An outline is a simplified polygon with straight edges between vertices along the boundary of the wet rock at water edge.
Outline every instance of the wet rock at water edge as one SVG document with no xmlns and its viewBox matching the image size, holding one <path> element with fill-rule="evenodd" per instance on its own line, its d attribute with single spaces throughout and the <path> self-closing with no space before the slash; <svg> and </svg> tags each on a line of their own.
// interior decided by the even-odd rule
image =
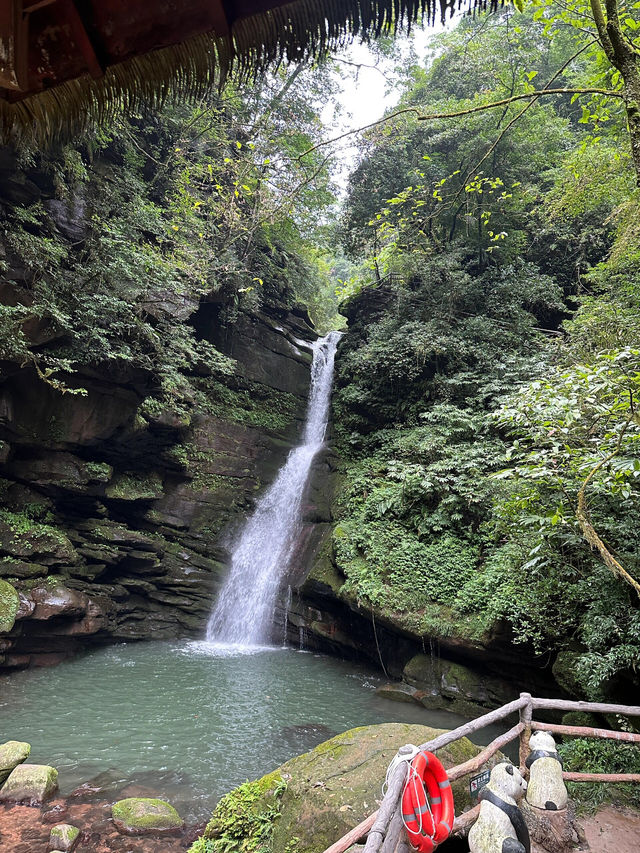
<svg viewBox="0 0 640 853">
<path fill-rule="evenodd" d="M 80 832 L 78 828 L 70 824 L 58 824 L 51 829 L 50 838 L 50 845 L 52 850 L 64 851 L 62 853 L 71 853 L 76 847 L 80 840 Z"/>
<path fill-rule="evenodd" d="M 56 769 L 48 765 L 19 764 L 10 774 L 0 791 L 0 801 L 19 802 L 26 802 L 33 805 L 42 803 L 54 795 L 58 787 L 58 773 Z"/>
<path fill-rule="evenodd" d="M 283 737 L 287 744 L 295 748 L 301 747 L 306 750 L 314 747 L 338 734 L 338 732 L 332 730 L 324 724 L 314 723 L 305 723 L 296 725 L 286 726 L 281 730 Z"/>
<path fill-rule="evenodd" d="M 159 834 L 172 834 L 182 829 L 184 824 L 177 811 L 168 803 L 162 800 L 149 798 L 129 798 L 115 803 L 112 808 L 112 817 L 118 831 L 130 835 Z"/>
<path fill-rule="evenodd" d="M 425 692 L 403 682 L 397 683 L 388 683 L 377 687 L 375 693 L 380 697 L 395 701 L 404 702 L 415 702 L 421 705 L 422 698 L 426 695 Z"/>
<path fill-rule="evenodd" d="M 27 742 L 8 741 L 0 745 L 0 786 L 5 782 L 13 770 L 27 759 L 30 753 L 31 747 Z"/>
</svg>

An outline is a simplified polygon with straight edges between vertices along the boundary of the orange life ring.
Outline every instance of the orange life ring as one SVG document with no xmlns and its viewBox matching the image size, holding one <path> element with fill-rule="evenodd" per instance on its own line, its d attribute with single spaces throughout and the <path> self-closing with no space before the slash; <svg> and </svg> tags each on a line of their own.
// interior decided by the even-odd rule
<svg viewBox="0 0 640 853">
<path fill-rule="evenodd" d="M 454 817 L 454 805 L 450 782 L 443 766 L 433 753 L 420 751 L 413 760 L 402 798 L 402 816 L 412 846 L 422 853 L 430 853 L 449 836 L 452 830 Z"/>
</svg>

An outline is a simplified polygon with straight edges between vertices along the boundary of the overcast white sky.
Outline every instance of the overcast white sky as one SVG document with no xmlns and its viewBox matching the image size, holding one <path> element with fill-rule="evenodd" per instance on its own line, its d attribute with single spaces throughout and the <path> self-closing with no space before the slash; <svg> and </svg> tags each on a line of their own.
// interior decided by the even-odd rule
<svg viewBox="0 0 640 853">
<path fill-rule="evenodd" d="M 336 56 L 354 64 L 341 64 L 342 73 L 348 77 L 342 84 L 342 91 L 335 101 L 327 103 L 322 118 L 330 138 L 341 134 L 348 130 L 362 127 L 381 118 L 384 112 L 398 101 L 399 93 L 395 90 L 389 91 L 389 81 L 392 77 L 395 61 L 379 57 L 365 45 L 357 42 Z M 435 26 L 423 29 L 416 27 L 410 37 L 404 36 L 399 37 L 399 42 L 405 54 L 409 51 L 411 42 L 418 57 L 422 62 L 427 52 L 428 41 L 436 33 L 441 32 L 445 28 L 438 22 Z M 338 182 L 343 188 L 355 161 L 358 134 L 347 137 L 338 145 L 337 150 L 342 161 L 342 167 L 339 171 Z M 448 30 L 455 22 L 445 24 Z"/>
</svg>

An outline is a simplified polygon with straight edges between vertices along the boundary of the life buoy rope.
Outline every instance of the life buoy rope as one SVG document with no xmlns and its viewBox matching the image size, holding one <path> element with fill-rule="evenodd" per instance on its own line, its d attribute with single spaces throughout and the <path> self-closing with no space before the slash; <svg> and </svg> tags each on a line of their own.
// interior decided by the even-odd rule
<svg viewBox="0 0 640 853">
<path fill-rule="evenodd" d="M 452 830 L 454 817 L 454 805 L 450 782 L 443 766 L 433 753 L 420 751 L 413 759 L 408 769 L 408 775 L 402 797 L 402 818 L 412 846 L 421 853 L 430 853 L 449 836 Z"/>
</svg>

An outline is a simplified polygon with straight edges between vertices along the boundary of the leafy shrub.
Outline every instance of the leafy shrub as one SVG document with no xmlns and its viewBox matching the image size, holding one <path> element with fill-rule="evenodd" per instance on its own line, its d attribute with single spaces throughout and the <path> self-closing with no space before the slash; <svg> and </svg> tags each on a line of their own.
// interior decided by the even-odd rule
<svg viewBox="0 0 640 853">
<path fill-rule="evenodd" d="M 564 770 L 568 772 L 607 773 L 621 773 L 640 774 L 640 749 L 637 745 L 605 740 L 585 739 L 575 739 L 559 745 L 558 750 L 563 762 Z M 568 789 L 571 797 L 586 811 L 595 811 L 601 804 L 611 802 L 618 805 L 640 808 L 640 786 L 636 783 L 568 783 Z"/>
</svg>

